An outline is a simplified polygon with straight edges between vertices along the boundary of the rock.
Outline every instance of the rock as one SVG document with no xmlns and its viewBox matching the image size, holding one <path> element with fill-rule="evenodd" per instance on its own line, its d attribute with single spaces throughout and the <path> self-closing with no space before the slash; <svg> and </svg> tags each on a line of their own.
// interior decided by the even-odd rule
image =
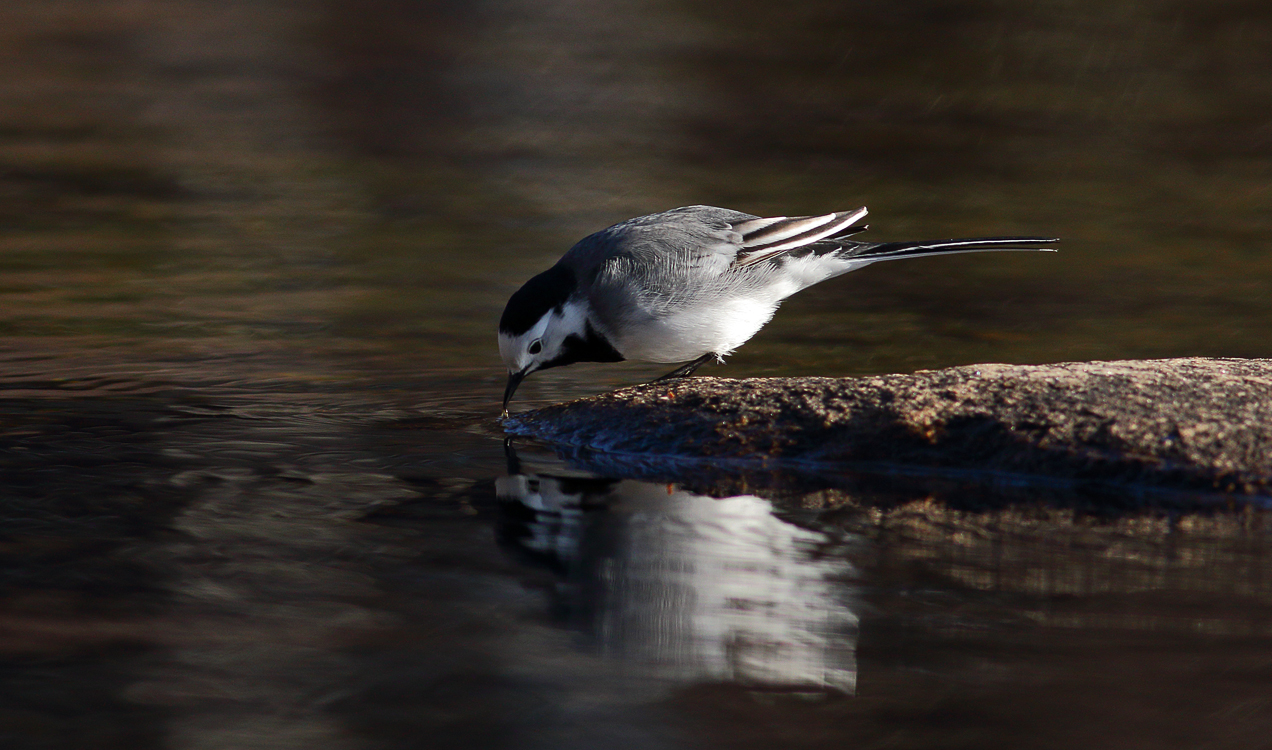
<svg viewBox="0 0 1272 750">
<path fill-rule="evenodd" d="M 1189 489 L 1265 494 L 1272 485 L 1272 360 L 1190 358 L 1148 361 L 1083 362 L 1033 366 L 986 364 L 917 373 L 859 378 L 686 379 L 642 385 L 517 415 L 504 422 L 506 431 L 570 449 L 640 458 L 727 460 L 747 465 L 797 464 L 825 467 L 868 463 L 963 469 Z"/>
</svg>

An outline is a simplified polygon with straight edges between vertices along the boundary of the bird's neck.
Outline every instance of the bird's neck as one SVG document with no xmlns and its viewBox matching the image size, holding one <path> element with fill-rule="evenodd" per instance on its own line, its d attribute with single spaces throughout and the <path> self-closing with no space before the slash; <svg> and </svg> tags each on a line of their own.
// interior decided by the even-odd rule
<svg viewBox="0 0 1272 750">
<path fill-rule="evenodd" d="M 595 328 L 591 322 L 585 320 L 581 330 L 566 337 L 564 344 L 563 357 L 568 359 L 570 363 L 577 362 L 612 362 L 623 361 L 625 358 L 602 333 Z"/>
</svg>

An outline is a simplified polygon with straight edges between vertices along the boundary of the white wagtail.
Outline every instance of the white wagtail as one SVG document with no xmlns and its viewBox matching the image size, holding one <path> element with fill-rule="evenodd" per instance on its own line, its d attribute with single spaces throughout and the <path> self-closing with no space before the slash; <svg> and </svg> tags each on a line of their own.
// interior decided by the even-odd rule
<svg viewBox="0 0 1272 750">
<path fill-rule="evenodd" d="M 519 383 L 535 371 L 586 361 L 609 362 L 628 360 L 684 364 L 663 378 L 687 376 L 710 359 L 721 360 L 751 338 L 771 319 L 782 300 L 810 286 L 879 261 L 949 253 L 1014 250 L 1048 250 L 1055 238 L 1001 237 L 872 243 L 846 239 L 868 227 L 855 224 L 867 214 L 866 207 L 818 216 L 763 218 L 736 211 L 706 206 L 690 206 L 630 219 L 582 239 L 551 268 L 531 279 L 510 298 L 499 323 L 499 350 L 510 372 L 504 396 L 504 412 Z"/>
</svg>

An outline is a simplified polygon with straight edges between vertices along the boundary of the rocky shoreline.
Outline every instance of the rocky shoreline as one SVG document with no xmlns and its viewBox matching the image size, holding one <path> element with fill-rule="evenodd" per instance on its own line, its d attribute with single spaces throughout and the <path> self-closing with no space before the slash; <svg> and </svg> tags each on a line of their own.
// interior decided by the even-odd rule
<svg viewBox="0 0 1272 750">
<path fill-rule="evenodd" d="M 908 374 L 853 378 L 686 379 L 646 384 L 516 415 L 504 422 L 507 433 L 530 437 L 570 450 L 641 458 L 692 459 L 770 465 L 792 462 L 830 467 L 866 462 L 950 469 L 966 469 L 1087 481 L 1263 495 L 1272 492 L 1272 360 L 1186 358 L 1165 360 L 1062 363 L 1036 366 L 985 364 Z"/>
</svg>

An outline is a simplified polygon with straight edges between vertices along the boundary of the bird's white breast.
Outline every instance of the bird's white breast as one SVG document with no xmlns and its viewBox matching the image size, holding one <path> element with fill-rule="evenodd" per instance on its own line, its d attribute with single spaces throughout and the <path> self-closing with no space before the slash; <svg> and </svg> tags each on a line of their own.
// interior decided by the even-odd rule
<svg viewBox="0 0 1272 750">
<path fill-rule="evenodd" d="M 684 362 L 711 353 L 727 355 L 755 335 L 772 317 L 777 307 L 776 301 L 757 298 L 739 298 L 713 304 L 687 307 L 661 319 L 651 320 L 632 328 L 619 338 L 618 349 L 628 359 L 664 363 Z"/>
<path fill-rule="evenodd" d="M 753 337 L 773 316 L 782 300 L 814 284 L 869 264 L 862 261 L 840 259 L 830 255 L 788 259 L 781 265 L 741 272 L 736 276 L 726 273 L 688 278 L 675 303 L 663 305 L 653 315 L 633 317 L 608 332 L 617 349 L 626 359 L 663 363 L 686 362 L 710 353 L 728 355 Z"/>
</svg>

